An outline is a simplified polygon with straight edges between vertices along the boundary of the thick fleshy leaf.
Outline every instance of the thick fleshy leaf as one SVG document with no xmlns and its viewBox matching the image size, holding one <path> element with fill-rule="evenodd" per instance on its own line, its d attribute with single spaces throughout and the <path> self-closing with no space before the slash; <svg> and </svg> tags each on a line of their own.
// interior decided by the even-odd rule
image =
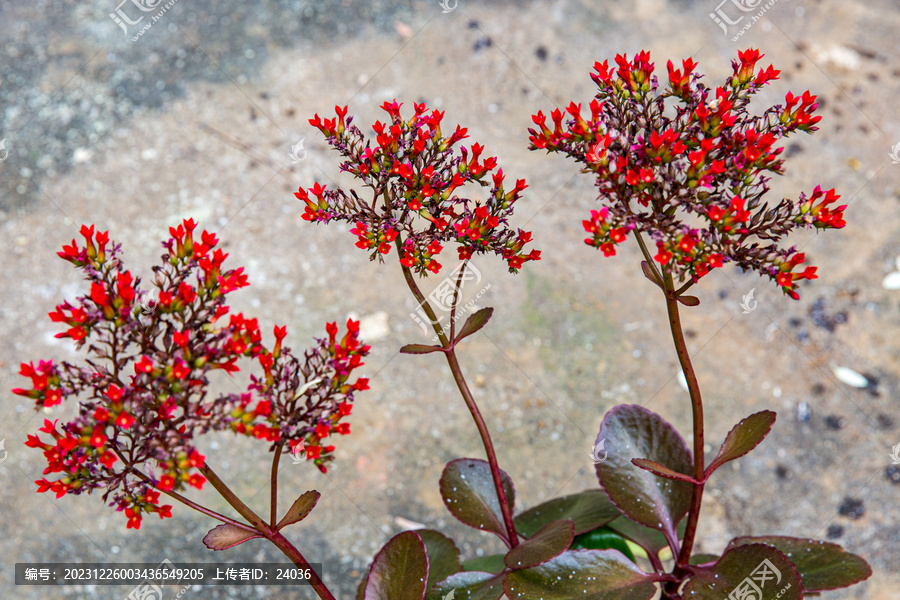
<svg viewBox="0 0 900 600">
<path fill-rule="evenodd" d="M 502 584 L 505 574 L 497 574 L 485 572 L 472 571 L 463 572 L 452 575 L 429 590 L 425 600 L 448 600 L 448 596 L 454 600 L 497 600 L 503 595 L 503 588 Z"/>
<path fill-rule="evenodd" d="M 711 563 L 715 563 L 720 557 L 719 555 L 709 554 L 705 554 L 701 553 L 699 554 L 695 554 L 690 557 L 689 562 L 690 565 L 701 565 Z"/>
<path fill-rule="evenodd" d="M 604 440 L 608 455 L 606 460 L 595 465 L 601 485 L 612 502 L 626 515 L 636 522 L 663 532 L 669 539 L 675 539 L 675 526 L 689 510 L 693 486 L 685 482 L 661 478 L 632 464 L 632 458 L 646 458 L 663 465 L 676 472 L 690 473 L 693 467 L 691 453 L 683 439 L 672 426 L 658 415 L 638 405 L 619 405 L 610 410 L 603 419 L 596 443 Z"/>
<path fill-rule="evenodd" d="M 425 594 L 428 575 L 428 561 L 426 547 L 419 535 L 412 531 L 406 531 L 392 538 L 377 554 L 370 569 L 364 595 L 364 600 L 422 600 Z"/>
<path fill-rule="evenodd" d="M 569 600 L 576 598 L 587 600 L 648 600 L 656 594 L 656 587 L 651 579 L 617 550 L 570 550 L 548 562 L 532 568 L 514 571 L 507 576 L 504 582 L 505 594 L 512 600 L 520 599 Z"/>
<path fill-rule="evenodd" d="M 795 566 L 782 552 L 763 544 L 752 544 L 727 550 L 717 562 L 711 567 L 698 568 L 683 590 L 683 598 L 694 600 L 721 600 L 732 597 L 743 598 L 777 598 L 781 600 L 801 600 L 803 596 L 803 588 L 799 574 Z"/>
<path fill-rule="evenodd" d="M 321 495 L 315 489 L 304 493 L 294 502 L 288 511 L 275 528 L 279 530 L 286 526 L 300 521 L 308 516 L 317 503 Z"/>
<path fill-rule="evenodd" d="M 400 353 L 409 354 L 426 354 L 443 350 L 443 348 L 439 346 L 418 344 L 407 344 L 400 349 Z"/>
<path fill-rule="evenodd" d="M 610 501 L 603 491 L 594 489 L 562 497 L 556 498 L 531 508 L 525 511 L 514 519 L 516 530 L 525 537 L 529 537 L 545 525 L 555 520 L 566 519 L 573 521 L 575 536 L 606 524 L 620 516 L 620 512 Z"/>
<path fill-rule="evenodd" d="M 767 435 L 776 419 L 776 412 L 765 410 L 742 419 L 727 435 L 716 457 L 706 468 L 706 479 L 710 476 L 715 470 L 728 461 L 734 460 L 748 453 L 760 443 Z"/>
<path fill-rule="evenodd" d="M 700 305 L 700 300 L 695 296 L 678 296 L 676 299 L 681 303 L 688 307 L 692 307 Z"/>
<path fill-rule="evenodd" d="M 489 307 L 479 310 L 470 316 L 468 318 L 463 326 L 457 334 L 455 340 L 457 342 L 475 333 L 485 326 L 490 319 L 494 309 Z"/>
<path fill-rule="evenodd" d="M 638 524 L 623 516 L 608 524 L 609 528 L 641 547 L 649 554 L 658 556 L 661 550 L 669 547 L 665 536 L 660 532 L 654 529 Z M 678 539 L 682 539 L 687 526 L 687 519 L 682 519 L 677 528 Z"/>
<path fill-rule="evenodd" d="M 652 460 L 641 458 L 635 458 L 631 462 L 635 465 L 658 476 L 675 480 L 684 481 L 693 484 L 695 481 L 693 477 L 676 472 Z"/>
<path fill-rule="evenodd" d="M 509 551 L 505 558 L 505 563 L 508 568 L 513 569 L 529 568 L 545 563 L 568 549 L 574 538 L 574 523 L 569 520 L 560 520 L 551 522 Z"/>
<path fill-rule="evenodd" d="M 630 543 L 622 536 L 607 526 L 603 526 L 575 537 L 570 548 L 574 550 L 579 549 L 594 549 L 599 550 L 614 549 L 621 552 L 634 563 L 635 556 L 628 544 Z M 660 535 L 655 530 L 649 530 Z"/>
<path fill-rule="evenodd" d="M 662 289 L 663 289 L 663 286 L 659 279 L 654 272 L 650 264 L 646 261 L 641 261 L 641 267 L 642 271 L 646 278 Z"/>
<path fill-rule="evenodd" d="M 857 555 L 847 552 L 838 544 L 816 540 L 781 536 L 747 536 L 733 539 L 728 549 L 750 544 L 765 544 L 781 551 L 795 564 L 801 576 L 805 592 L 815 592 L 836 589 L 853 585 L 868 578 L 872 574 L 872 570 L 865 560 Z"/>
<path fill-rule="evenodd" d="M 452 461 L 446 465 L 440 480 L 440 491 L 445 504 L 450 512 L 463 523 L 477 529 L 493 532 L 502 538 L 509 545 L 508 537 L 489 464 L 485 461 L 478 459 L 465 458 Z M 514 505 L 514 488 L 511 480 L 507 474 L 501 470 L 501 477 L 511 513 Z"/>
<path fill-rule="evenodd" d="M 225 550 L 231 548 L 251 539 L 263 537 L 258 532 L 245 530 L 229 524 L 221 524 L 210 530 L 202 540 L 205 545 L 210 549 L 215 550 Z"/>
<path fill-rule="evenodd" d="M 487 555 L 489 556 L 478 557 L 466 560 L 462 564 L 464 571 L 483 571 L 497 574 L 506 569 L 505 560 L 505 555 Z"/>
<path fill-rule="evenodd" d="M 422 529 L 415 531 L 425 544 L 429 563 L 429 570 L 427 588 L 430 589 L 433 585 L 449 576 L 462 570 L 462 566 L 459 560 L 459 551 L 451 539 L 439 532 L 427 529 Z"/>
</svg>

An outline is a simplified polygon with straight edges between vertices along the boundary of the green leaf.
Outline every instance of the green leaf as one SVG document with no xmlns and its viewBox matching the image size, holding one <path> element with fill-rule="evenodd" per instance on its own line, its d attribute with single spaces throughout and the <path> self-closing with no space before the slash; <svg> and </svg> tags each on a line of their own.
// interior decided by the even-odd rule
<svg viewBox="0 0 900 600">
<path fill-rule="evenodd" d="M 699 554 L 695 554 L 690 557 L 689 562 L 690 565 L 699 565 L 716 562 L 720 558 L 718 555 L 710 554 L 705 554 L 701 553 Z"/>
<path fill-rule="evenodd" d="M 428 590 L 435 584 L 449 576 L 462 570 L 462 566 L 459 560 L 459 551 L 451 539 L 437 531 L 425 529 L 415 530 L 426 546 L 429 568 L 427 587 Z"/>
<path fill-rule="evenodd" d="M 411 354 L 426 354 L 442 350 L 444 349 L 440 346 L 417 344 L 407 344 L 400 349 L 400 353 Z"/>
<path fill-rule="evenodd" d="M 666 538 L 661 532 L 636 523 L 624 516 L 610 523 L 608 527 L 645 550 L 649 556 L 650 553 L 658 557 L 661 550 L 669 547 Z M 678 539 L 682 538 L 686 529 L 687 519 L 683 519 L 679 524 L 677 528 Z"/>
<path fill-rule="evenodd" d="M 539 598 L 543 600 L 569 600 L 576 598 L 587 600 L 648 600 L 654 596 L 657 588 L 649 576 L 616 550 L 569 550 L 545 564 L 528 569 L 514 571 L 507 576 L 504 582 L 504 591 L 510 599 Z"/>
<path fill-rule="evenodd" d="M 643 458 L 635 458 L 630 462 L 635 465 L 660 477 L 687 482 L 692 484 L 696 482 L 693 477 L 676 472 L 654 461 Z"/>
<path fill-rule="evenodd" d="M 506 563 L 502 560 L 506 557 L 501 554 L 492 554 L 488 556 L 481 556 L 463 561 L 463 570 L 468 571 L 486 571 L 489 573 L 500 573 L 506 569 Z"/>
<path fill-rule="evenodd" d="M 550 523 L 543 527 L 532 536 L 522 542 L 508 552 L 505 558 L 505 563 L 508 568 L 513 569 L 529 568 L 545 563 L 568 549 L 574 538 L 574 523 L 569 520 L 559 520 Z"/>
<path fill-rule="evenodd" d="M 574 550 L 579 549 L 591 549 L 600 550 L 613 549 L 618 550 L 632 561 L 635 561 L 635 557 L 628 545 L 628 543 L 625 538 L 610 528 L 605 526 L 582 534 L 575 537 L 570 548 Z"/>
<path fill-rule="evenodd" d="M 440 480 L 440 491 L 445 504 L 450 512 L 463 523 L 471 527 L 495 533 L 510 545 L 491 471 L 488 462 L 478 459 L 465 458 L 452 461 L 446 465 Z M 514 488 L 511 480 L 505 472 L 501 471 L 501 477 L 511 513 L 514 505 Z"/>
<path fill-rule="evenodd" d="M 250 531 L 228 524 L 221 524 L 210 530 L 203 539 L 203 543 L 211 550 L 225 550 L 231 548 L 251 539 L 259 538 L 263 536 L 255 531 Z"/>
<path fill-rule="evenodd" d="M 494 309 L 489 307 L 481 309 L 469 316 L 465 323 L 456 336 L 454 342 L 458 342 L 464 338 L 477 332 L 487 324 L 491 317 Z"/>
<path fill-rule="evenodd" d="M 483 571 L 498 574 L 505 570 L 506 568 L 504 555 L 488 555 L 490 556 L 478 557 L 467 560 L 462 563 L 464 571 Z"/>
<path fill-rule="evenodd" d="M 734 460 L 748 453 L 760 443 L 767 435 L 776 419 L 776 412 L 765 410 L 747 417 L 739 422 L 727 435 L 715 459 L 707 466 L 705 475 L 707 479 L 715 470 L 728 461 Z"/>
<path fill-rule="evenodd" d="M 321 495 L 315 489 L 304 493 L 294 502 L 288 511 L 276 526 L 276 530 L 279 530 L 286 526 L 300 521 L 308 516 L 317 503 Z"/>
<path fill-rule="evenodd" d="M 691 453 L 682 438 L 672 426 L 658 415 L 637 405 L 621 405 L 613 408 L 604 417 L 597 440 L 598 444 L 605 440 L 608 458 L 595 466 L 601 485 L 609 498 L 621 512 L 636 522 L 660 531 L 673 541 L 676 536 L 675 526 L 689 510 L 693 486 L 685 482 L 661 478 L 632 464 L 632 458 L 646 458 L 666 466 L 674 472 L 689 473 L 693 467 Z"/>
<path fill-rule="evenodd" d="M 800 576 L 794 564 L 781 552 L 763 544 L 753 544 L 727 550 L 712 567 L 696 568 L 694 576 L 688 581 L 683 590 L 682 597 L 694 600 L 722 600 L 733 596 L 741 598 L 757 598 L 787 600 L 803 600 L 803 588 Z M 753 590 L 753 595 L 741 595 L 742 590 Z"/>
<path fill-rule="evenodd" d="M 729 545 L 729 549 L 751 544 L 763 543 L 780 551 L 795 564 L 801 576 L 805 592 L 817 592 L 851 586 L 866 579 L 872 574 L 872 570 L 865 560 L 857 555 L 847 552 L 838 544 L 810 539 L 781 536 L 736 537 Z"/>
<path fill-rule="evenodd" d="M 529 537 L 542 527 L 555 520 L 566 519 L 573 521 L 575 535 L 581 534 L 606 524 L 620 516 L 619 511 L 602 490 L 587 490 L 579 493 L 553 499 L 525 511 L 514 519 L 516 530 L 525 537 Z"/>
<path fill-rule="evenodd" d="M 483 572 L 472 571 L 454 574 L 438 584 L 428 592 L 425 600 L 499 600 L 503 593 L 502 581 L 505 575 Z"/>
<path fill-rule="evenodd" d="M 388 542 L 375 557 L 368 576 L 363 600 L 422 600 L 425 594 L 429 568 L 426 547 L 419 535 L 412 531 L 407 531 L 397 535 Z"/>
</svg>

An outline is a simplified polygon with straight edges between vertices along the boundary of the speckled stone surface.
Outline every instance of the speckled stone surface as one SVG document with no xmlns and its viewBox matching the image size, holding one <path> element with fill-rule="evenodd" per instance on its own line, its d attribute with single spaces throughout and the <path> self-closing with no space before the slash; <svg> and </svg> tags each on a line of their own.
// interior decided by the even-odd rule
<svg viewBox="0 0 900 600">
<path fill-rule="evenodd" d="M 597 485 L 589 455 L 602 415 L 617 403 L 640 403 L 690 432 L 689 398 L 676 381 L 678 369 L 661 302 L 639 271 L 636 248 L 607 260 L 582 243 L 581 221 L 593 205 L 592 183 L 565 159 L 526 151 L 530 113 L 592 97 L 592 62 L 648 48 L 659 71 L 667 60 L 694 56 L 712 86 L 725 75 L 739 48 L 759 47 L 783 74 L 759 99 L 767 103 L 809 89 L 820 96 L 821 131 L 788 144 L 787 175 L 772 182 L 772 198 L 835 186 L 849 204 L 844 231 L 795 236 L 820 275 L 794 302 L 757 276 L 724 269 L 697 286 L 702 305 L 682 317 L 705 397 L 710 453 L 739 418 L 768 407 L 779 417 L 763 446 L 720 471 L 707 488 L 698 551 L 718 552 L 736 535 L 777 533 L 830 539 L 867 558 L 876 572 L 867 583 L 822 598 L 891 600 L 900 585 L 900 467 L 891 468 L 890 448 L 900 442 L 900 294 L 880 286 L 900 251 L 900 169 L 888 155 L 899 139 L 900 64 L 893 50 L 900 14 L 892 1 L 779 0 L 734 43 L 710 17 L 717 3 L 681 0 L 482 2 L 462 0 L 447 14 L 435 2 L 274 0 L 261 2 L 180 0 L 134 43 L 109 17 L 116 2 L 0 2 L 0 135 L 9 154 L 0 167 L 0 391 L 0 432 L 8 454 L 0 465 L 0 598 L 120 600 L 130 587 L 66 588 L 15 587 L 14 562 L 149 562 L 280 561 L 277 550 L 256 540 L 215 556 L 200 543 L 213 522 L 178 505 L 171 521 L 146 520 L 139 533 L 125 529 L 125 519 L 93 497 L 37 496 L 32 482 L 43 470 L 41 454 L 21 444 L 44 418 L 8 389 L 19 386 L 18 362 L 41 358 L 76 359 L 45 314 L 58 302 L 83 292 L 75 271 L 54 255 L 83 222 L 94 223 L 122 242 L 130 269 L 148 275 L 169 226 L 189 216 L 218 233 L 233 265 L 245 265 L 252 286 L 232 296 L 235 308 L 257 316 L 264 331 L 286 323 L 290 347 L 306 348 L 327 322 L 354 314 L 367 320 L 373 349 L 363 373 L 371 378 L 371 391 L 358 395 L 351 435 L 339 441 L 335 468 L 324 476 L 308 465 L 281 464 L 282 498 L 315 488 L 323 494 L 317 509 L 289 534 L 310 560 L 324 564 L 326 580 L 341 598 L 351 597 L 371 558 L 406 519 L 449 530 L 467 557 L 499 551 L 499 543 L 457 524 L 443 506 L 436 486 L 443 464 L 456 457 L 483 456 L 476 430 L 441 359 L 397 354 L 401 344 L 428 340 L 408 314 L 415 308 L 397 267 L 370 265 L 345 227 L 308 225 L 292 192 L 315 181 L 346 181 L 308 117 L 347 102 L 361 124 L 372 123 L 383 100 L 422 101 L 446 111 L 445 122 L 464 124 L 511 177 L 529 180 L 512 225 L 531 229 L 544 258 L 511 277 L 497 259 L 475 261 L 483 280 L 467 291 L 497 311 L 487 329 L 462 346 L 462 362 L 498 447 L 500 463 L 516 482 L 518 508 Z M 268 504 L 268 458 L 262 445 L 224 435 L 205 438 L 201 449 L 222 476 L 262 511 Z M 181 598 L 314 598 L 307 588 L 202 587 L 188 590 Z M 838 382 L 832 368 L 849 367 L 877 383 L 862 391 Z M 304 138 L 306 159 L 293 165 L 287 152 Z M 757 309 L 745 315 L 738 303 L 753 288 Z M 208 490 L 195 496 L 224 512 L 228 507 Z M 72 406 L 52 408 L 50 419 L 72 415 Z M 223 376 L 216 389 L 234 389 Z"/>
</svg>

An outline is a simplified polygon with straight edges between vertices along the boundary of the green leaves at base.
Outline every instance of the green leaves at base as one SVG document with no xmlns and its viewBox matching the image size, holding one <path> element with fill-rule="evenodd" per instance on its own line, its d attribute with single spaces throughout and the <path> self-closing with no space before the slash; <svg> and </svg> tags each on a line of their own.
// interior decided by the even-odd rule
<svg viewBox="0 0 900 600">
<path fill-rule="evenodd" d="M 574 534 L 578 535 L 600 527 L 619 517 L 621 513 L 611 502 L 602 490 L 588 490 L 579 493 L 553 499 L 525 511 L 514 519 L 516 530 L 525 537 L 529 537 L 549 523 L 556 520 L 567 519 L 574 523 Z"/>
<path fill-rule="evenodd" d="M 625 538 L 609 527 L 604 526 L 582 534 L 575 537 L 570 548 L 574 550 L 579 549 L 592 549 L 599 550 L 614 549 L 619 551 L 633 562 L 635 561 L 635 557 Z"/>
<path fill-rule="evenodd" d="M 375 557 L 367 578 L 363 600 L 422 600 L 425 596 L 429 567 L 426 547 L 421 537 L 411 530 L 397 535 L 388 542 Z"/>
<path fill-rule="evenodd" d="M 504 576 L 486 572 L 471 571 L 458 573 L 449 577 L 430 590 L 424 600 L 445 600 L 451 593 L 453 600 L 498 600 L 503 594 L 503 580 Z"/>
<path fill-rule="evenodd" d="M 415 532 L 422 540 L 426 547 L 429 567 L 427 589 L 431 588 L 438 582 L 463 569 L 459 559 L 459 551 L 451 539 L 437 531 L 422 529 Z"/>
<path fill-rule="evenodd" d="M 747 536 L 733 539 L 726 550 L 752 544 L 763 544 L 781 551 L 795 565 L 800 574 L 805 592 L 815 592 L 836 589 L 853 585 L 868 578 L 872 574 L 872 570 L 865 560 L 857 555 L 847 552 L 838 544 L 815 540 L 782 536 L 761 536 L 753 537 Z"/>
<path fill-rule="evenodd" d="M 509 551 L 504 560 L 507 567 L 511 569 L 519 569 L 533 567 L 547 562 L 568 549 L 574 538 L 574 523 L 569 520 L 558 520 L 548 524 Z"/>
<path fill-rule="evenodd" d="M 766 410 L 749 416 L 739 422 L 727 435 L 716 457 L 706 468 L 705 477 L 707 478 L 718 468 L 727 462 L 738 458 L 748 453 L 760 443 L 769 432 L 776 419 L 776 413 Z"/>
<path fill-rule="evenodd" d="M 450 512 L 459 520 L 470 527 L 495 533 L 509 546 L 510 542 L 504 522 L 497 493 L 488 462 L 478 459 L 465 458 L 454 460 L 447 464 L 440 479 L 440 491 L 445 504 Z M 512 482 L 507 474 L 501 470 L 501 478 L 511 513 L 513 511 L 515 493 Z"/>
<path fill-rule="evenodd" d="M 655 594 L 657 589 L 652 579 L 616 550 L 569 550 L 548 562 L 536 567 L 512 572 L 505 579 L 503 588 L 508 598 L 514 599 L 540 598 L 544 600 L 568 600 L 575 598 L 586 600 L 650 600 Z"/>
<path fill-rule="evenodd" d="M 687 513 L 691 502 L 692 485 L 683 481 L 662 478 L 631 463 L 634 458 L 648 459 L 678 473 L 691 473 L 693 468 L 691 452 L 675 429 L 660 416 L 637 405 L 619 405 L 610 410 L 603 419 L 597 440 L 598 444 L 605 440 L 605 447 L 608 452 L 607 459 L 595 466 L 602 487 L 613 504 L 633 521 L 662 532 L 670 540 L 676 540 L 676 525 Z"/>
<path fill-rule="evenodd" d="M 803 596 L 803 587 L 799 573 L 794 565 L 784 553 L 763 544 L 753 544 L 727 550 L 717 562 L 710 567 L 696 569 L 695 574 L 685 585 L 682 596 L 694 600 L 722 600 L 730 597 L 747 598 L 777 598 L 781 600 L 801 600 Z"/>
</svg>

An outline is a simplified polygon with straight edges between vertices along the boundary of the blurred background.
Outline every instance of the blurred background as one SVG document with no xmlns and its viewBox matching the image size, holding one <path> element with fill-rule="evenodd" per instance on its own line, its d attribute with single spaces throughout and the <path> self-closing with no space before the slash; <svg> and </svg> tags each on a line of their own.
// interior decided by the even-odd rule
<svg viewBox="0 0 900 600">
<path fill-rule="evenodd" d="M 592 63 L 646 49 L 664 78 L 666 60 L 693 57 L 713 88 L 727 75 L 739 49 L 758 47 L 783 75 L 756 98 L 758 110 L 808 89 L 819 96 L 820 132 L 790 139 L 786 174 L 772 182 L 772 199 L 834 186 L 848 204 L 845 229 L 821 236 L 803 231 L 792 240 L 819 269 L 819 279 L 802 287 L 800 301 L 789 300 L 770 282 L 734 269 L 717 270 L 695 289 L 703 304 L 682 314 L 705 399 L 709 453 L 740 418 L 770 407 L 779 413 L 774 429 L 759 449 L 719 472 L 707 487 L 697 551 L 720 553 L 733 536 L 775 534 L 827 539 L 867 558 L 876 573 L 867 582 L 822 598 L 895 599 L 900 580 L 900 468 L 889 454 L 900 441 L 900 291 L 896 289 L 900 240 L 900 159 L 889 156 L 899 140 L 900 65 L 893 51 L 900 15 L 893 1 L 807 0 L 657 0 L 430 1 L 179 0 L 139 36 L 150 19 L 130 0 L 0 2 L 0 391 L 0 561 L 0 598 L 125 599 L 131 587 L 15 587 L 16 562 L 281 562 L 276 548 L 256 540 L 215 556 L 200 541 L 214 522 L 179 505 L 167 521 L 145 519 L 141 531 L 125 530 L 126 519 L 93 496 L 36 495 L 34 482 L 46 464 L 40 452 L 22 445 L 44 420 L 72 417 L 74 404 L 36 415 L 31 404 L 7 391 L 24 383 L 17 373 L 20 361 L 79 359 L 46 315 L 58 303 L 86 292 L 77 272 L 54 254 L 90 222 L 123 244 L 126 265 L 148 279 L 169 227 L 190 216 L 219 236 L 233 266 L 244 265 L 252 285 L 231 296 L 234 308 L 256 316 L 268 337 L 274 324 L 289 326 L 286 344 L 300 351 L 324 333 L 324 322 L 359 317 L 372 351 L 362 374 L 371 378 L 371 391 L 358 394 L 350 435 L 337 441 L 337 461 L 328 474 L 283 459 L 279 483 L 283 499 L 316 488 L 323 496 L 312 516 L 288 534 L 310 561 L 324 564 L 325 579 L 340 598 L 351 597 L 371 558 L 390 537 L 416 523 L 448 529 L 467 558 L 500 550 L 499 542 L 456 523 L 443 506 L 436 486 L 444 463 L 460 456 L 484 457 L 476 431 L 444 363 L 439 357 L 398 355 L 400 345 L 429 339 L 410 316 L 416 306 L 395 263 L 370 264 L 346 226 L 307 224 L 293 192 L 302 184 L 341 182 L 336 158 L 307 119 L 346 103 L 362 128 L 382 117 L 382 101 L 421 102 L 446 112 L 445 123 L 465 125 L 510 177 L 529 181 L 511 225 L 531 230 L 544 258 L 513 277 L 496 258 L 475 260 L 481 279 L 465 288 L 466 299 L 496 309 L 491 324 L 462 347 L 461 360 L 493 435 L 501 464 L 517 484 L 517 509 L 597 485 L 590 454 L 602 417 L 616 403 L 638 403 L 666 417 L 690 438 L 690 410 L 659 295 L 639 271 L 639 252 L 630 246 L 610 260 L 583 244 L 582 221 L 595 205 L 592 184 L 570 161 L 527 151 L 531 113 L 592 98 Z M 204 437 L 199 445 L 211 465 L 253 507 L 266 508 L 269 457 L 263 444 L 222 435 Z M 181 598 L 315 598 L 307 588 L 196 587 Z M 226 513 L 229 508 L 209 489 L 192 497 Z M 843 367 L 865 377 L 855 387 L 835 374 Z M 213 381 L 215 390 L 230 391 L 246 379 Z M 302 139 L 305 156 L 295 163 L 289 152 Z M 752 289 L 756 306 L 748 313 L 740 304 Z"/>
</svg>

